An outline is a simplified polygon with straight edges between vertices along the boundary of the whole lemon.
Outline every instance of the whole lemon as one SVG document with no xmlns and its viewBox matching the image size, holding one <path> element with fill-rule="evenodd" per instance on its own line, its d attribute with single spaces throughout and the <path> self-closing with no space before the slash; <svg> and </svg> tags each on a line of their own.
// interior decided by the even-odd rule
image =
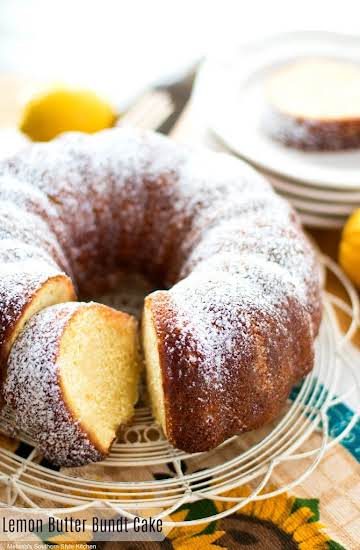
<svg viewBox="0 0 360 550">
<path fill-rule="evenodd" d="M 79 131 L 91 133 L 113 126 L 116 116 L 111 106 L 92 91 L 61 88 L 57 88 L 38 95 L 29 101 L 24 109 L 19 128 L 34 141 L 47 141 L 66 131 Z"/>
<path fill-rule="evenodd" d="M 357 209 L 349 218 L 344 227 L 340 244 L 339 257 L 339 262 L 345 272 L 354 283 L 360 288 L 360 209 Z"/>
</svg>

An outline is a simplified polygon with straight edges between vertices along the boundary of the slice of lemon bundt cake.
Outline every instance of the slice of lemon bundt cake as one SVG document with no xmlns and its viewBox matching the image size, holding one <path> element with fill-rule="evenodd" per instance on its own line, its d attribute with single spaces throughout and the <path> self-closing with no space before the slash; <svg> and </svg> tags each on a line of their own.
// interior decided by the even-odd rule
<svg viewBox="0 0 360 550">
<path fill-rule="evenodd" d="M 70 302 L 49 307 L 33 317 L 15 342 L 10 355 L 4 389 L 5 401 L 14 409 L 17 426 L 33 436 L 44 456 L 53 463 L 64 466 L 78 465 L 100 460 L 107 454 L 119 427 L 131 419 L 136 401 L 139 369 L 136 321 L 133 317 L 100 304 Z"/>
</svg>

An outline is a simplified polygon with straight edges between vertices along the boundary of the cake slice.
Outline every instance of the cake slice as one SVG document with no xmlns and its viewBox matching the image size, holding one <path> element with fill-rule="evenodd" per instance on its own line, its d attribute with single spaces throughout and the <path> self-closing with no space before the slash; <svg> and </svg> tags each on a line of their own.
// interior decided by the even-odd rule
<svg viewBox="0 0 360 550">
<path fill-rule="evenodd" d="M 265 132 L 273 138 L 289 146 L 309 150 L 337 150 L 360 147 L 360 66 L 353 63 L 323 59 L 308 59 L 289 64 L 275 71 L 267 81 L 265 90 L 267 106 L 264 116 L 263 123 Z"/>
<path fill-rule="evenodd" d="M 100 304 L 70 302 L 46 308 L 32 318 L 14 343 L 9 359 L 4 391 L 5 401 L 14 410 L 17 426 L 34 438 L 40 450 L 49 461 L 60 466 L 76 466 L 100 460 L 107 454 L 120 426 L 132 418 L 136 401 L 139 370 L 137 336 L 137 324 L 133 317 Z"/>
</svg>

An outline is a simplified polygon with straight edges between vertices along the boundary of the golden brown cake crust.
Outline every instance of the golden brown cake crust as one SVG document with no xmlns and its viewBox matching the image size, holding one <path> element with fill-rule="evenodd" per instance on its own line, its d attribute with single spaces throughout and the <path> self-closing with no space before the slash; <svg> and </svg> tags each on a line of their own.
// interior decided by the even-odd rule
<svg viewBox="0 0 360 550">
<path fill-rule="evenodd" d="M 308 317 L 300 303 L 295 300 L 282 305 L 283 309 L 275 318 L 268 314 L 260 307 L 254 306 L 251 311 L 243 315 L 244 329 L 237 331 L 232 340 L 233 351 L 226 358 L 226 363 L 217 370 L 223 369 L 219 377 L 214 373 L 204 375 L 202 350 L 197 339 L 196 328 L 185 334 L 180 332 L 183 321 L 179 316 L 179 309 L 173 301 L 170 293 L 158 292 L 148 298 L 155 323 L 158 339 L 160 363 L 162 370 L 167 436 L 174 446 L 188 452 L 206 451 L 217 446 L 230 437 L 259 427 L 274 419 L 281 411 L 293 386 L 312 369 L 314 359 L 313 334 Z M 226 321 L 232 319 L 229 314 Z M 279 323 L 281 317 L 284 323 Z"/>
<path fill-rule="evenodd" d="M 358 148 L 360 147 L 360 118 L 340 121 L 307 119 L 299 116 L 293 116 L 268 108 L 263 118 L 263 126 L 266 133 L 272 138 L 287 146 L 303 150 L 314 151 L 334 151 Z"/>
</svg>

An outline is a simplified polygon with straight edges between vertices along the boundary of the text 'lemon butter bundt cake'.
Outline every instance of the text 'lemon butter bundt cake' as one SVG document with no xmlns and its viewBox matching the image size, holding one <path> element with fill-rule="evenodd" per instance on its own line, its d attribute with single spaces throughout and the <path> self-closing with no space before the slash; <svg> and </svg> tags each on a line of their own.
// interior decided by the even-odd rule
<svg viewBox="0 0 360 550">
<path fill-rule="evenodd" d="M 319 271 L 316 256 L 292 209 L 257 172 L 245 163 L 228 155 L 204 150 L 191 150 L 155 133 L 113 128 L 91 136 L 71 133 L 47 143 L 33 144 L 14 157 L 0 164 L 0 244 L 5 258 L 1 281 L 0 311 L 6 330 L 1 333 L 0 350 L 4 358 L 28 304 L 34 304 L 34 312 L 48 305 L 48 300 L 37 302 L 37 292 L 52 280 L 54 301 L 72 301 L 75 287 L 80 294 L 86 293 L 90 282 L 120 269 L 141 272 L 163 289 L 146 297 L 143 319 L 143 343 L 149 393 L 155 415 L 173 445 L 189 452 L 211 449 L 233 435 L 258 427 L 274 418 L 282 408 L 292 386 L 312 369 L 314 357 L 314 343 L 321 317 Z M 29 320 L 34 342 L 39 328 Z M 13 353 L 10 367 L 15 368 L 20 353 Z"/>
<path fill-rule="evenodd" d="M 55 464 L 73 466 L 99 460 L 106 455 L 120 425 L 127 423 L 133 415 L 136 400 L 139 369 L 137 354 L 137 335 L 135 318 L 100 304 L 90 303 L 68 302 L 46 308 L 32 318 L 16 340 L 9 357 L 4 393 L 6 402 L 14 410 L 17 427 L 32 435 L 45 457 Z"/>
</svg>

